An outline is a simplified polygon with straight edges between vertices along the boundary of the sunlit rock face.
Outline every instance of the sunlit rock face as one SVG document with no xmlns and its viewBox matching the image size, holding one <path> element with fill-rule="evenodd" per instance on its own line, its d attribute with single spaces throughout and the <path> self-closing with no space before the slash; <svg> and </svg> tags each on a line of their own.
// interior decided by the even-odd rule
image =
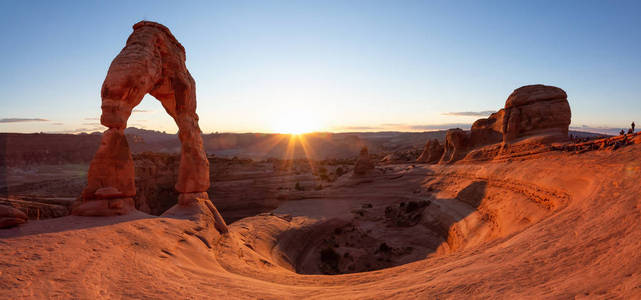
<svg viewBox="0 0 641 300">
<path fill-rule="evenodd" d="M 507 143 L 520 138 L 537 135 L 543 135 L 555 140 L 568 140 L 568 130 L 571 119 L 571 112 L 565 91 L 557 87 L 541 85 L 530 85 L 516 89 L 508 98 L 505 105 L 505 114 L 503 117 L 503 141 Z"/>
<path fill-rule="evenodd" d="M 568 130 L 571 119 L 571 113 L 566 93 L 560 88 L 542 85 L 527 85 L 513 91 L 506 101 L 505 107 L 487 118 L 477 120 L 471 127 L 471 143 L 475 147 L 501 142 L 510 143 L 522 138 L 536 136 L 540 136 L 542 141 L 562 141 L 568 139 Z"/>
<path fill-rule="evenodd" d="M 432 139 L 427 142 L 425 146 L 423 151 L 417 160 L 417 162 L 430 163 L 437 163 L 440 159 L 444 151 L 444 146 L 436 139 Z"/>
<path fill-rule="evenodd" d="M 85 204 L 75 208 L 73 213 L 83 215 L 99 215 L 122 214 L 133 208 L 131 199 L 136 193 L 134 181 L 134 165 L 123 131 L 134 107 L 140 103 L 145 94 L 149 93 L 160 101 L 167 112 L 177 123 L 182 146 L 178 178 L 175 187 L 179 193 L 205 193 L 209 187 L 209 163 L 205 154 L 196 112 L 196 103 L 195 82 L 185 66 L 185 50 L 166 27 L 154 22 L 142 21 L 133 26 L 134 31 L 129 37 L 125 46 L 112 62 L 102 87 L 102 108 L 101 123 L 109 128 L 103 135 L 101 145 L 92 161 L 88 175 L 88 184 L 82 194 L 83 204 L 93 201 L 102 201 L 104 204 L 91 204 L 89 210 L 84 210 Z M 97 191 L 107 188 L 111 191 L 108 196 L 98 195 Z"/>
<path fill-rule="evenodd" d="M 515 143 L 524 141 L 532 145 L 541 145 L 556 142 L 563 142 L 568 140 L 568 131 L 571 120 L 571 112 L 565 91 L 557 87 L 541 85 L 527 85 L 514 90 L 507 99 L 504 108 L 486 118 L 479 119 L 473 123 L 469 135 L 461 130 L 450 130 L 447 135 L 444 154 L 440 161 L 442 163 L 447 163 L 459 160 L 466 156 L 467 152 L 472 151 L 470 159 L 480 158 L 490 159 L 500 153 L 495 149 L 491 151 L 482 147 L 501 143 L 502 149 L 508 149 Z"/>
<path fill-rule="evenodd" d="M 439 162 L 439 163 L 444 164 L 454 162 L 459 160 L 463 158 L 467 153 L 470 147 L 469 143 L 470 139 L 468 134 L 463 130 L 459 128 L 454 129 L 449 129 L 446 134 L 446 138 L 444 148 L 444 152 Z"/>
<path fill-rule="evenodd" d="M 105 131 L 102 138 L 101 143 L 91 163 L 88 173 L 88 183 L 82 194 L 82 199 L 98 199 L 106 197 L 96 195 L 96 191 L 102 188 L 110 188 L 115 190 L 109 198 L 117 196 L 124 197 L 131 197 L 136 194 L 136 190 L 134 182 L 134 164 L 123 129 L 116 128 L 112 128 Z"/>
<path fill-rule="evenodd" d="M 498 143 L 503 141 L 503 123 L 506 110 L 502 109 L 497 112 L 492 114 L 487 118 L 478 119 L 478 120 L 474 122 L 471 128 L 471 141 L 472 145 L 476 146 L 480 146 L 493 144 Z"/>
</svg>

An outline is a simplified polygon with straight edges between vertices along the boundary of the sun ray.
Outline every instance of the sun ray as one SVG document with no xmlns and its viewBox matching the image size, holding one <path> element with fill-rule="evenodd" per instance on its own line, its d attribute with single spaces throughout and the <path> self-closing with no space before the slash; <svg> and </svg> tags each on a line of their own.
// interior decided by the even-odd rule
<svg viewBox="0 0 641 300">
<path fill-rule="evenodd" d="M 271 153 L 270 152 L 270 151 L 282 143 L 287 137 L 287 135 L 281 134 L 269 134 L 269 136 L 264 140 L 260 142 L 255 146 L 253 147 L 258 150 L 257 152 Z"/>
<path fill-rule="evenodd" d="M 295 136 L 297 135 L 289 134 L 289 138 L 285 154 L 285 159 L 287 170 L 291 170 L 294 165 L 294 158 L 296 143 Z"/>
<path fill-rule="evenodd" d="M 317 170 L 315 164 L 313 163 L 313 159 L 317 157 L 316 156 L 313 149 L 309 144 L 304 134 L 300 134 L 302 135 L 298 135 L 298 140 L 304 152 L 305 157 L 308 162 L 313 173 L 316 174 Z"/>
</svg>

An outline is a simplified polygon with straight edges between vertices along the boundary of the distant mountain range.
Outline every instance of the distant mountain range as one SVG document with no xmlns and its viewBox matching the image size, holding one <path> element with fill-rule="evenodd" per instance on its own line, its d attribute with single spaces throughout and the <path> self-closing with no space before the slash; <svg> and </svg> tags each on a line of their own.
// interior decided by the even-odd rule
<svg viewBox="0 0 641 300">
<path fill-rule="evenodd" d="M 341 133 L 312 133 L 301 135 L 255 133 L 223 133 L 203 134 L 203 142 L 206 152 L 211 155 L 230 157 L 234 156 L 257 159 L 270 158 L 299 158 L 308 157 L 314 159 L 339 158 L 348 158 L 356 156 L 363 146 L 367 146 L 371 153 L 391 152 L 401 150 L 421 148 L 428 139 L 437 139 L 444 140 L 446 131 L 432 131 L 430 132 L 363 132 Z M 180 151 L 180 143 L 176 134 L 170 134 L 135 128 L 127 128 L 126 132 L 133 152 L 142 152 L 146 151 L 176 153 Z"/>
</svg>

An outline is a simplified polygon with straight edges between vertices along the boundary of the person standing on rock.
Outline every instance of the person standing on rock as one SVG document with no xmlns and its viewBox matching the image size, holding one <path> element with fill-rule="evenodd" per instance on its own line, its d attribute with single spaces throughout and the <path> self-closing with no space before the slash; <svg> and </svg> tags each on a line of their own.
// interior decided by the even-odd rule
<svg viewBox="0 0 641 300">
<path fill-rule="evenodd" d="M 634 133 L 635 127 L 635 125 L 634 120 L 631 124 L 632 133 Z"/>
</svg>

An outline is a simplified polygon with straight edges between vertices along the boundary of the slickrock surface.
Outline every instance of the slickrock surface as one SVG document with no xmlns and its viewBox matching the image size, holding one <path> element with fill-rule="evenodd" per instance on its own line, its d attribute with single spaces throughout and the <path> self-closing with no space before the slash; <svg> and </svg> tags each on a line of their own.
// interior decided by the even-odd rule
<svg viewBox="0 0 641 300">
<path fill-rule="evenodd" d="M 288 202 L 269 214 L 242 219 L 230 225 L 228 234 L 220 234 L 212 215 L 202 208 L 197 211 L 203 217 L 193 218 L 193 212 L 178 211 L 159 217 L 134 212 L 123 216 L 91 218 L 73 216 L 29 222 L 20 226 L 0 231 L 0 287 L 5 298 L 159 298 L 310 299 L 472 298 L 634 298 L 641 293 L 641 253 L 638 242 L 641 238 L 640 162 L 641 144 L 632 144 L 613 151 L 590 151 L 578 155 L 558 150 L 513 160 L 437 165 L 399 165 L 371 182 L 328 189 L 326 197 Z M 300 275 L 295 272 L 322 273 L 367 269 L 367 263 L 375 271 L 337 275 Z"/>
</svg>

